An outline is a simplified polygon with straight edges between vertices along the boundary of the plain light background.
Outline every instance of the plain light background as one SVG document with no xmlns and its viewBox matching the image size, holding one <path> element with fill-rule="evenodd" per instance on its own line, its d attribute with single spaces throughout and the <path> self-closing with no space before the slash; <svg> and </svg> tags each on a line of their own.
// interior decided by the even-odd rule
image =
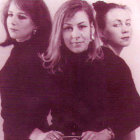
<svg viewBox="0 0 140 140">
<path fill-rule="evenodd" d="M 129 6 L 132 12 L 132 16 L 133 34 L 133 38 L 131 44 L 122 51 L 121 56 L 126 62 L 129 66 L 131 70 L 134 81 L 139 94 L 140 94 L 140 0 L 102 0 L 108 2 L 112 2 L 121 4 L 125 4 Z M 52 16 L 52 19 L 57 9 L 65 0 L 43 0 L 46 2 Z M 10 52 L 11 48 L 4 49 L 0 48 L 0 69 L 4 64 L 4 63 L 8 57 Z M 0 22 L 0 43 L 5 37 L 5 33 L 2 25 Z M 3 140 L 2 124 L 3 122 L 2 118 L 0 116 L 0 140 Z M 136 131 L 136 140 L 140 140 L 140 129 L 139 127 Z M 3 6 L 6 1 L 7 0 L 0 0 L 0 13 L 1 13 Z M 97 1 L 98 0 L 86 0 L 90 3 Z M 1 99 L 0 102 L 1 104 Z"/>
</svg>

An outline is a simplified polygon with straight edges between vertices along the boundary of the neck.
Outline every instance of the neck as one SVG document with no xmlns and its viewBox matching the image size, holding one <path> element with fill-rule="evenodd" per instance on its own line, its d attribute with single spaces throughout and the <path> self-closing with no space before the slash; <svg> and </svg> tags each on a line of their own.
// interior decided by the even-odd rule
<svg viewBox="0 0 140 140">
<path fill-rule="evenodd" d="M 119 56 L 123 48 L 122 46 L 118 46 L 116 47 L 109 45 L 108 44 L 108 48 L 110 48 L 114 53 L 115 54 Z"/>
<path fill-rule="evenodd" d="M 16 39 L 17 42 L 24 42 L 30 39 L 32 37 L 30 36 L 25 37 L 27 38 Z"/>
</svg>

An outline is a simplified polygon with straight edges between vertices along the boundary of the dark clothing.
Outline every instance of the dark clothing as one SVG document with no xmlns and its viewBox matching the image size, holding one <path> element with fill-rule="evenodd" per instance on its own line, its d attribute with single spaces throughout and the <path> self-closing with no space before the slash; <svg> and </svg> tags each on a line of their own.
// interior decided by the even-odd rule
<svg viewBox="0 0 140 140">
<path fill-rule="evenodd" d="M 45 132 L 51 129 L 62 131 L 66 135 L 71 135 L 72 132 L 76 132 L 76 135 L 81 135 L 82 132 L 87 130 L 100 131 L 105 128 L 110 127 L 115 132 L 116 137 L 124 135 L 139 125 L 140 113 L 140 101 L 133 82 L 129 68 L 122 59 L 116 56 L 108 49 L 104 47 L 104 53 L 105 55 L 103 60 L 86 61 L 87 52 L 80 54 L 75 54 L 68 52 L 65 54 L 69 57 L 64 63 L 63 72 L 57 72 L 56 74 L 48 76 L 47 71 L 45 76 L 39 59 L 36 54 L 35 44 L 32 42 L 27 42 L 21 48 L 19 44 L 15 44 L 16 46 L 12 51 L 11 55 L 1 73 L 1 77 L 2 109 L 2 116 L 4 119 L 4 126 L 5 140 L 26 140 L 34 128 L 39 128 Z M 52 109 L 53 125 L 49 127 L 46 120 L 46 117 L 50 109 Z"/>
<path fill-rule="evenodd" d="M 53 121 L 52 119 L 53 124 L 51 127 L 52 129 L 61 131 L 66 135 L 71 135 L 73 131 L 77 135 L 81 135 L 81 133 L 88 130 L 95 131 L 100 131 L 108 127 L 112 129 L 115 134 L 117 140 L 132 130 L 139 126 L 140 122 L 140 98 L 135 88 L 129 68 L 123 60 L 117 56 L 111 51 L 107 48 L 103 48 L 104 54 L 104 59 L 100 60 L 94 60 L 93 62 L 87 61 L 87 52 L 80 54 L 67 53 L 68 58 L 63 68 L 63 72 L 59 72 L 52 76 L 56 86 L 55 87 L 56 92 L 53 92 L 50 97 L 52 101 L 51 106 Z"/>
<path fill-rule="evenodd" d="M 38 56 L 38 52 L 41 50 L 39 49 L 43 46 L 39 46 L 39 45 L 33 37 L 32 39 L 24 42 L 23 43 L 13 42 L 14 46 L 14 47 L 9 58 L 0 73 L 0 88 L 2 103 L 2 113 L 1 113 L 4 120 L 3 131 L 4 129 L 4 136 L 5 140 L 24 140 L 28 139 L 30 134 L 34 128 L 38 127 L 42 124 L 44 124 L 40 118 L 42 118 L 42 113 L 40 113 L 40 108 L 42 108 L 42 96 L 41 96 L 44 91 L 44 78 L 45 78 L 44 74 L 44 70 L 41 63 L 41 59 Z"/>
</svg>

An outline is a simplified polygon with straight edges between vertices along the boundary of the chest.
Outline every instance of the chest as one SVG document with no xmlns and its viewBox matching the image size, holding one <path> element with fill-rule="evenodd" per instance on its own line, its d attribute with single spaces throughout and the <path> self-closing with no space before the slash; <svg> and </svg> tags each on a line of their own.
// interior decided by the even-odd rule
<svg viewBox="0 0 140 140">
<path fill-rule="evenodd" d="M 67 102 L 67 104 L 73 104 L 83 102 L 88 104 L 88 103 L 96 106 L 97 105 L 98 107 L 98 104 L 102 104 L 103 103 L 102 99 L 103 100 L 107 94 L 107 86 L 105 72 L 104 72 L 102 63 L 96 63 L 92 65 L 93 64 L 86 63 L 88 64 L 81 64 L 74 66 L 76 65 L 71 66 L 67 66 L 63 74 L 59 75 L 59 77 L 57 77 L 57 85 L 59 90 L 58 91 L 60 102 L 68 101 Z"/>
</svg>

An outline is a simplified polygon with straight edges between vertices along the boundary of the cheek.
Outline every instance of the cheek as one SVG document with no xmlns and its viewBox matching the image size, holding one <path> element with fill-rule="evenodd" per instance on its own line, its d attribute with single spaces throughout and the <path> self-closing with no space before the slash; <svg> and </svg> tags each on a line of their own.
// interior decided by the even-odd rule
<svg viewBox="0 0 140 140">
<path fill-rule="evenodd" d="M 34 28 L 33 24 L 29 22 L 21 22 L 20 26 L 21 24 L 20 28 L 22 25 L 23 28 L 27 28 L 31 30 L 32 29 Z"/>
<path fill-rule="evenodd" d="M 83 33 L 83 35 L 86 39 L 87 40 L 91 40 L 92 36 L 92 33 L 90 32 L 85 32 L 87 33 Z"/>
<path fill-rule="evenodd" d="M 89 27 L 89 29 L 81 33 L 87 40 L 91 40 L 93 34 L 94 34 L 90 29 Z"/>
<path fill-rule="evenodd" d="M 19 34 L 18 35 L 22 37 L 26 37 L 25 38 L 28 36 L 32 36 L 34 34 L 33 31 L 35 29 L 34 26 L 32 26 L 28 24 L 29 25 L 25 24 L 21 24 L 19 28 L 18 27 L 19 31 Z"/>
<path fill-rule="evenodd" d="M 108 40 L 115 40 L 119 39 L 119 30 L 117 30 L 111 29 L 113 30 L 109 29 L 111 30 L 106 30 L 105 34 L 105 38 Z"/>
<path fill-rule="evenodd" d="M 29 28 L 27 29 L 31 28 L 31 29 L 35 27 L 35 26 L 32 21 L 33 20 L 27 19 L 23 20 L 19 20 L 18 23 L 20 23 L 16 25 L 19 26 L 23 28 Z"/>
<path fill-rule="evenodd" d="M 32 33 L 35 28 L 36 30 L 36 28 L 32 23 L 28 22 L 29 23 L 22 23 L 20 27 L 21 30 L 26 31 L 30 33 L 31 32 Z"/>
<path fill-rule="evenodd" d="M 132 36 L 133 33 L 132 26 L 129 31 L 131 36 Z"/>
<path fill-rule="evenodd" d="M 7 18 L 6 22 L 7 28 L 10 24 L 10 20 L 11 19 Z"/>
<path fill-rule="evenodd" d="M 62 35 L 63 37 L 64 43 L 67 44 L 70 40 L 70 34 L 66 32 L 65 31 Z"/>
</svg>

